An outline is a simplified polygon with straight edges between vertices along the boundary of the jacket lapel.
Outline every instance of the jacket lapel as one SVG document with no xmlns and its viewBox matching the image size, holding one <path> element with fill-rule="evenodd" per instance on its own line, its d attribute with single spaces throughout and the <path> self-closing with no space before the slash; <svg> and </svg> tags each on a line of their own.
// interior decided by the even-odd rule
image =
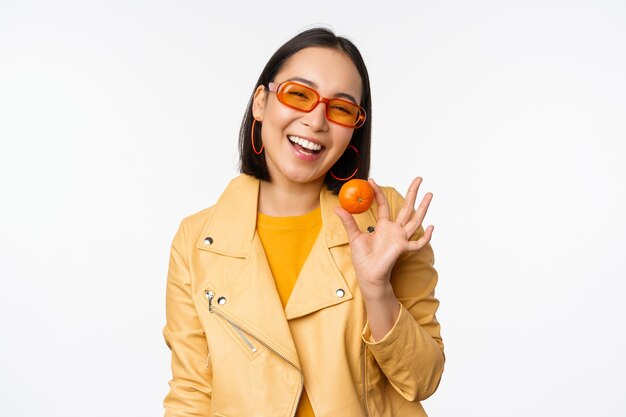
<svg viewBox="0 0 626 417">
<path fill-rule="evenodd" d="M 350 286 L 333 260 L 322 233 L 321 233 L 315 242 L 307 259 L 300 272 L 285 309 L 286 316 L 289 320 L 304 316 L 318 310 L 332 306 L 352 299 L 353 295 Z"/>
<path fill-rule="evenodd" d="M 215 294 L 215 301 L 224 296 L 225 303 L 214 306 L 244 330 L 295 365 L 299 367 L 299 362 L 291 334 L 260 239 L 256 233 L 256 223 L 259 181 L 247 175 L 241 175 L 232 180 L 214 207 L 213 215 L 208 220 L 196 244 L 197 249 L 223 256 L 206 261 L 206 284 Z M 205 288 L 200 288 L 198 292 L 203 292 Z"/>
</svg>

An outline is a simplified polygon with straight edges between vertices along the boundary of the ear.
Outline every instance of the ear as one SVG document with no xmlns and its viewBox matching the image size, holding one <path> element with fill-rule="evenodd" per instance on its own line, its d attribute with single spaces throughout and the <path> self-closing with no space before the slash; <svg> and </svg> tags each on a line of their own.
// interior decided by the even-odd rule
<svg viewBox="0 0 626 417">
<path fill-rule="evenodd" d="M 259 85 L 255 91 L 253 101 L 252 108 L 253 118 L 259 121 L 262 121 L 267 97 L 267 93 L 266 89 L 263 85 Z"/>
</svg>

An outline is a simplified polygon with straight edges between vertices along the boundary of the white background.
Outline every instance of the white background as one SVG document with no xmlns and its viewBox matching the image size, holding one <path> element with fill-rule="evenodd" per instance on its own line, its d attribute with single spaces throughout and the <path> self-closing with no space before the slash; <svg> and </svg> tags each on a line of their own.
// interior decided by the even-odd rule
<svg viewBox="0 0 626 417">
<path fill-rule="evenodd" d="M 245 106 L 265 62 L 281 44 L 300 31 L 319 23 L 356 42 L 369 66 L 373 92 L 373 178 L 404 191 L 414 175 L 424 176 L 423 190 L 435 193 L 426 224 L 435 224 L 433 242 L 440 278 L 437 293 L 447 358 L 445 375 L 437 393 L 423 404 L 432 416 L 625 416 L 626 337 L 624 329 L 626 173 L 626 4 L 622 1 L 535 1 L 297 2 L 119 1 L 0 1 L 0 415 L 8 417 L 55 416 L 160 416 L 169 378 L 169 352 L 160 334 L 164 323 L 164 295 L 169 246 L 181 218 L 212 204 L 237 171 L 237 133 Z"/>
</svg>

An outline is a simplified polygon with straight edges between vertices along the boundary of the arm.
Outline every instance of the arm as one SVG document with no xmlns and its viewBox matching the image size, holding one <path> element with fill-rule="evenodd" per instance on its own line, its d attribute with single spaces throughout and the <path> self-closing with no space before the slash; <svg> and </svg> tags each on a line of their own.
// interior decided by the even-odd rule
<svg viewBox="0 0 626 417">
<path fill-rule="evenodd" d="M 436 390 L 443 370 L 443 348 L 435 315 L 439 302 L 433 297 L 438 275 L 433 267 L 434 256 L 429 243 L 433 228 L 429 227 L 424 231 L 421 225 L 433 194 L 427 193 L 417 210 L 413 209 L 421 179 L 417 177 L 410 186 L 406 201 L 394 189 L 386 195 L 370 180 L 376 194 L 378 219 L 374 233 L 369 234 L 359 230 L 352 216 L 340 209 L 335 209 L 345 226 L 349 236 L 355 270 L 367 311 L 368 322 L 363 334 L 364 342 L 395 390 L 409 401 L 425 399 Z"/>
<path fill-rule="evenodd" d="M 192 299 L 188 257 L 189 239 L 183 222 L 176 235 L 172 244 L 167 282 L 166 297 L 166 324 L 163 331 L 166 343 L 171 350 L 172 379 L 169 384 L 170 390 L 164 401 L 165 417 L 177 417 L 206 416 L 210 413 L 211 385 L 212 374 L 209 365 L 207 344 L 202 326 L 196 313 Z"/>
<path fill-rule="evenodd" d="M 434 393 L 438 386 L 443 372 L 445 358 L 440 333 L 440 326 L 435 315 L 440 302 L 433 296 L 438 277 L 433 265 L 434 258 L 431 246 L 427 245 L 418 252 L 407 254 L 399 259 L 392 272 L 391 283 L 395 295 L 399 301 L 400 311 L 391 330 L 381 339 L 372 339 L 369 322 L 363 332 L 363 340 L 395 390 L 408 400 L 424 400 Z M 421 228 L 411 239 L 415 239 L 424 234 Z"/>
</svg>

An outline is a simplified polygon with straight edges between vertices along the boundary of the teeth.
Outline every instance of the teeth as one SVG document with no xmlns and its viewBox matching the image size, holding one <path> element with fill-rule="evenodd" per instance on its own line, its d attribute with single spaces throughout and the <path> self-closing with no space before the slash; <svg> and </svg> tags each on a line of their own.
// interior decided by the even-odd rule
<svg viewBox="0 0 626 417">
<path fill-rule="evenodd" d="M 318 144 L 316 144 L 305 139 L 295 136 L 288 136 L 288 139 L 292 142 L 297 144 L 305 148 L 310 150 L 317 151 L 321 150 L 322 146 Z"/>
</svg>

